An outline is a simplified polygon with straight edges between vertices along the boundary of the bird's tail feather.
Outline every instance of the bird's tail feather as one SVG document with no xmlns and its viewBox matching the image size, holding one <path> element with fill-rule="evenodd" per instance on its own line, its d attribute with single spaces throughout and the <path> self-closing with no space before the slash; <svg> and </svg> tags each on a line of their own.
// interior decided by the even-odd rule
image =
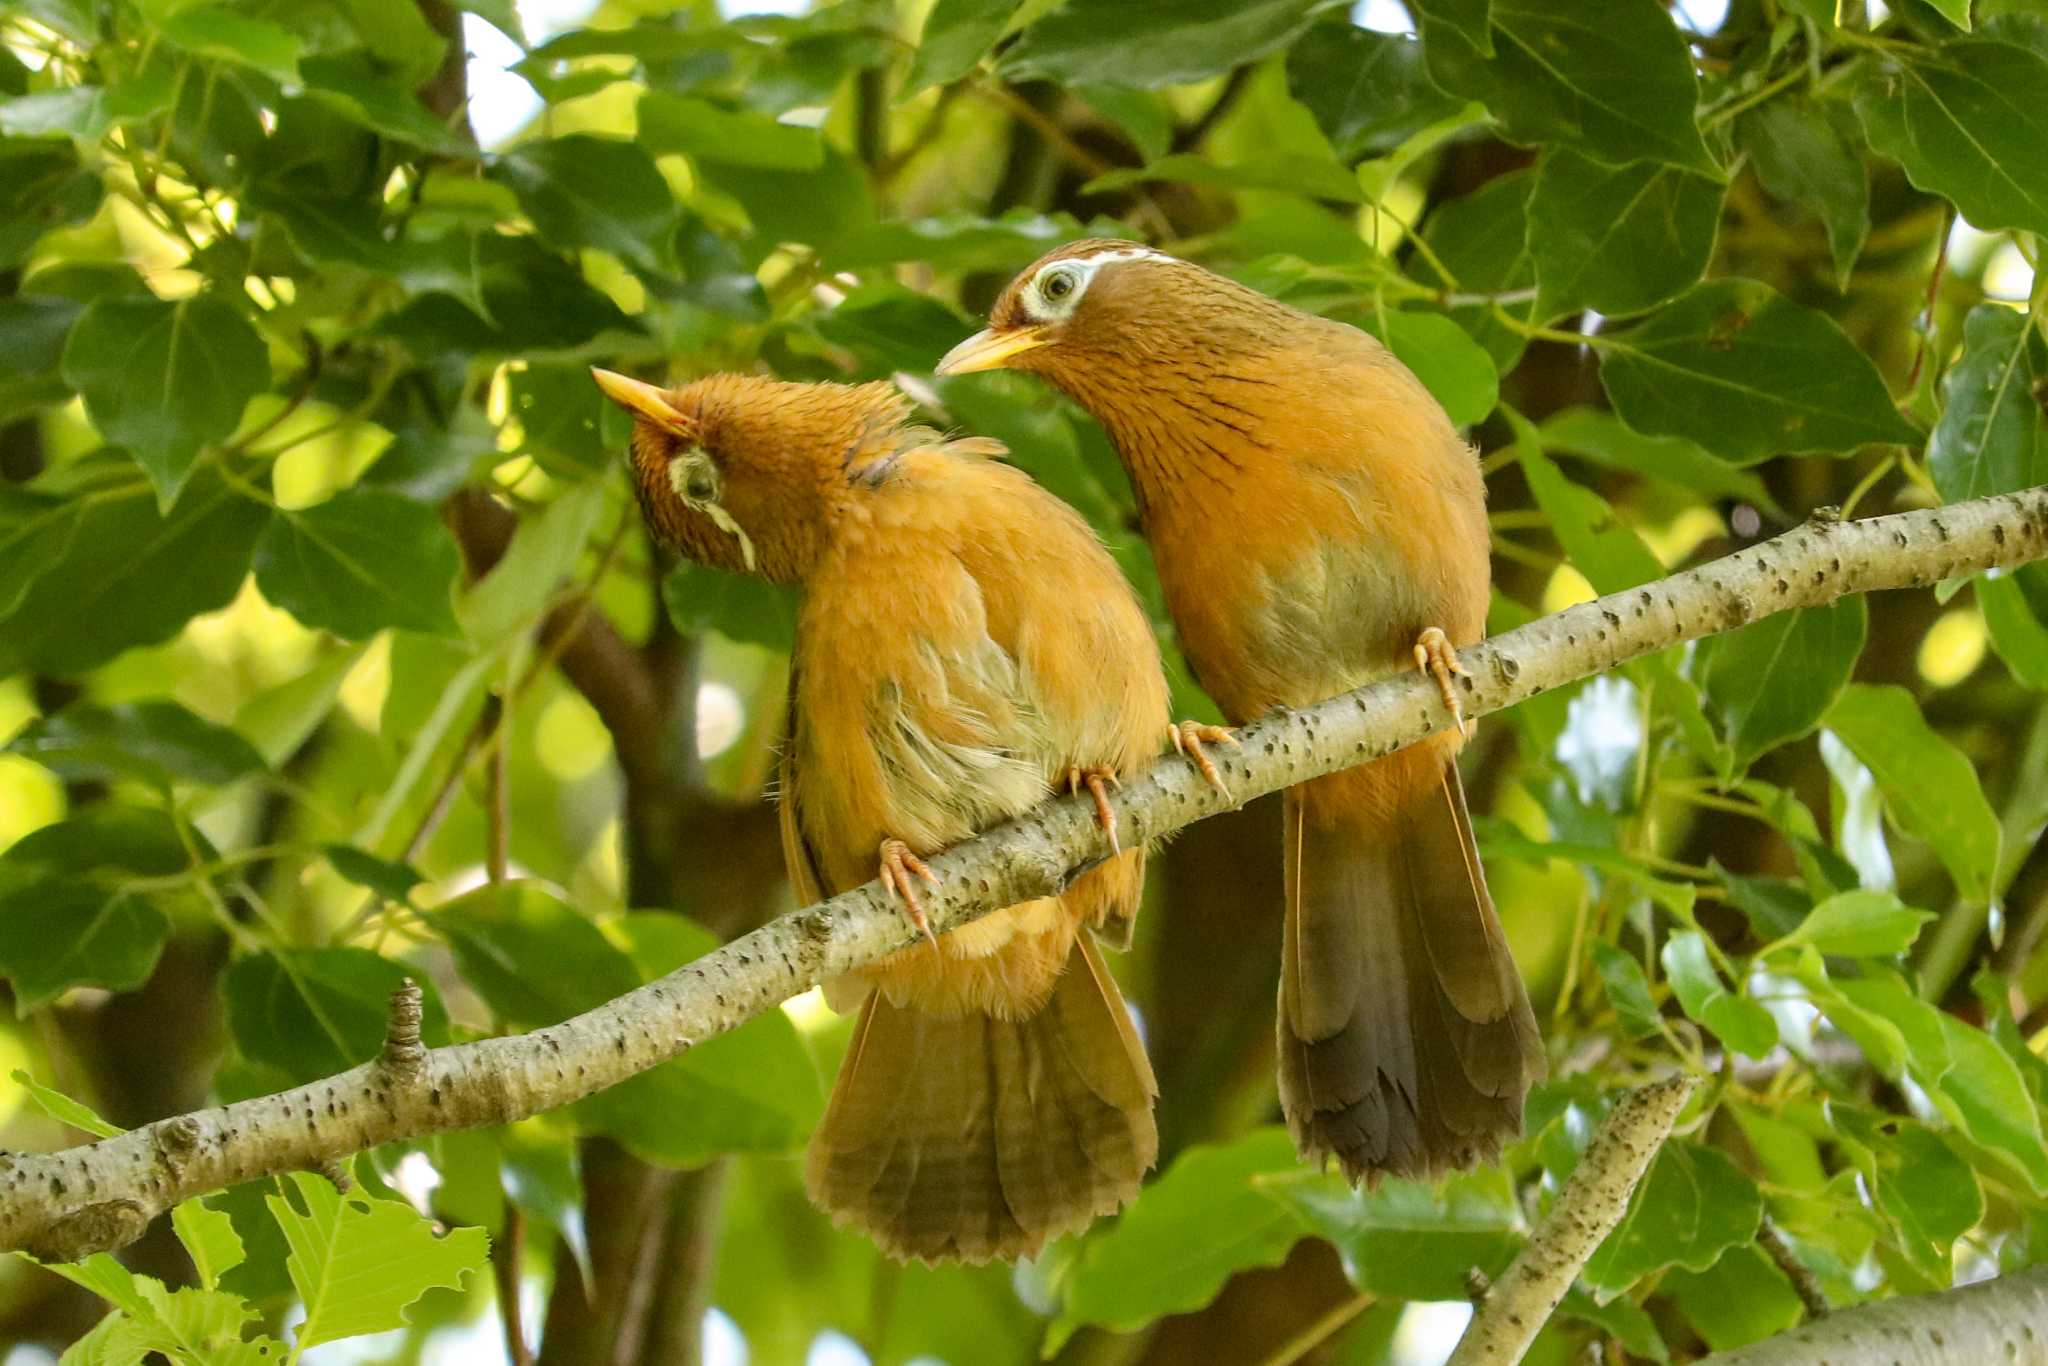
<svg viewBox="0 0 2048 1366">
<path fill-rule="evenodd" d="M 900 1259 L 982 1261 L 1032 1256 L 1048 1241 L 1130 1201 L 1158 1153 L 1152 1106 L 1157 1084 L 1113 980 L 1086 932 L 1079 934 L 1064 971 L 1046 1004 L 1028 1019 L 1009 1021 L 978 1013 L 941 1016 L 893 1005 L 879 992 L 869 994 L 829 1104 L 808 1151 L 806 1185 L 814 1202 Z"/>
<path fill-rule="evenodd" d="M 1334 1157 L 1352 1182 L 1387 1175 L 1425 1179 L 1496 1157 L 1502 1144 L 1519 1133 L 1526 1090 L 1546 1071 L 1538 1028 L 1488 893 L 1455 764 L 1448 756 L 1425 748 L 1289 790 L 1285 805 L 1287 911 L 1278 1021 L 1280 1093 L 1286 1118 L 1304 1157 Z"/>
</svg>

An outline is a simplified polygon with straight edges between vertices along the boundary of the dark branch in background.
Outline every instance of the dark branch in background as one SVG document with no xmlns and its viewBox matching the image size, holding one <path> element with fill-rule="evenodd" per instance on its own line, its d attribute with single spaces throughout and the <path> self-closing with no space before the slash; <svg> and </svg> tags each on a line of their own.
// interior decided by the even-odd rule
<svg viewBox="0 0 2048 1366">
<path fill-rule="evenodd" d="M 814 984 L 911 943 L 902 912 L 874 882 L 804 911 L 783 917 L 652 983 L 549 1029 L 428 1050 L 416 1070 L 381 1059 L 305 1087 L 157 1123 L 121 1136 L 47 1155 L 9 1157 L 0 1168 L 0 1246 L 65 1260 L 130 1241 L 156 1215 L 189 1196 L 388 1142 L 459 1128 L 506 1123 L 590 1095 L 728 1030 Z M 1933 583 L 2048 556 L 2048 487 L 1853 523 L 1816 520 L 1749 551 L 1554 614 L 1464 651 L 1463 708 L 1480 716 L 1659 649 L 1849 594 Z M 1303 710 L 1277 713 L 1245 728 L 1220 767 L 1234 792 L 1249 798 L 1388 754 L 1448 725 L 1448 714 L 1428 679 L 1406 673 Z M 1088 803 L 1062 798 L 931 860 L 942 885 L 925 897 L 929 917 L 941 931 L 1016 902 L 1050 894 L 1107 850 Z M 1225 801 L 1183 762 L 1160 762 L 1114 799 L 1126 840 L 1155 839 L 1222 809 Z"/>
</svg>

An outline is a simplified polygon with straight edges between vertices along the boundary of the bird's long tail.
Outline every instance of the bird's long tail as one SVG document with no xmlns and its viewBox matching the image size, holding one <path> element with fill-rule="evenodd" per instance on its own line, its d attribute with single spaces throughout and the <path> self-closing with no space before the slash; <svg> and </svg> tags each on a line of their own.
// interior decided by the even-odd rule
<svg viewBox="0 0 2048 1366">
<path fill-rule="evenodd" d="M 1305 1158 L 1334 1157 L 1352 1182 L 1388 1175 L 1426 1179 L 1496 1157 L 1502 1144 L 1519 1133 L 1526 1090 L 1546 1071 L 1538 1029 L 1486 886 L 1457 770 L 1450 754 L 1428 745 L 1288 790 L 1285 800 L 1286 917 L 1278 1018 L 1280 1095 L 1288 1124 Z"/>
<path fill-rule="evenodd" d="M 1114 981 L 1084 930 L 1047 1002 L 1027 1019 L 1007 1020 L 978 1013 L 941 1016 L 892 1005 L 880 991 L 869 994 L 827 1109 L 808 1151 L 806 1183 L 813 1201 L 896 1257 L 977 1262 L 1034 1255 L 1046 1242 L 1130 1201 L 1158 1153 L 1152 1106 L 1157 1084 Z"/>
</svg>

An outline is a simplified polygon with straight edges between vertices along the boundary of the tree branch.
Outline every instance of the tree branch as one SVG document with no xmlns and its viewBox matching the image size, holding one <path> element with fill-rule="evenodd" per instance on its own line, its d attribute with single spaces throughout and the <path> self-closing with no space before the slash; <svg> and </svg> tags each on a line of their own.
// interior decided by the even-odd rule
<svg viewBox="0 0 2048 1366">
<path fill-rule="evenodd" d="M 1827 1363 L 1885 1363 L 1889 1366 L 1984 1366 L 1988 1363 L 2018 1363 L 2036 1366 L 2048 1361 L 2048 1267 L 2038 1266 L 1944 1292 L 1875 1301 L 1831 1313 L 1825 1318 L 1748 1347 L 1703 1358 L 1700 1366 L 1823 1366 Z"/>
<path fill-rule="evenodd" d="M 1639 1088 L 1622 1099 L 1594 1135 L 1551 1210 L 1501 1278 L 1486 1291 L 1447 1366 L 1516 1366 L 1592 1254 L 1620 1221 L 1636 1187 L 1677 1120 L 1696 1084 L 1690 1077 L 1679 1076 Z"/>
<path fill-rule="evenodd" d="M 124 1244 L 170 1205 L 196 1194 L 422 1134 L 513 1121 L 593 1094 L 729 1029 L 818 982 L 865 964 L 912 941 L 898 907 L 873 883 L 783 917 L 656 981 L 565 1022 L 533 1032 L 426 1050 L 414 1066 L 378 1060 L 293 1090 L 158 1122 L 128 1134 L 46 1155 L 0 1157 L 0 1246 L 63 1261 Z M 1852 593 L 1923 585 L 2048 556 L 2048 487 L 1848 524 L 1821 519 L 1719 561 L 1558 613 L 1463 651 L 1462 703 L 1467 715 L 1482 715 L 1659 649 Z M 1451 724 L 1432 681 L 1406 673 L 1299 711 L 1275 713 L 1247 727 L 1219 767 L 1242 800 L 1386 755 Z M 991 910 L 1052 893 L 1107 850 L 1088 802 L 1063 797 L 931 860 L 942 885 L 924 895 L 929 918 L 943 931 Z M 1161 761 L 1113 800 L 1127 839 L 1152 840 L 1223 809 L 1226 803 L 1187 764 Z"/>
</svg>

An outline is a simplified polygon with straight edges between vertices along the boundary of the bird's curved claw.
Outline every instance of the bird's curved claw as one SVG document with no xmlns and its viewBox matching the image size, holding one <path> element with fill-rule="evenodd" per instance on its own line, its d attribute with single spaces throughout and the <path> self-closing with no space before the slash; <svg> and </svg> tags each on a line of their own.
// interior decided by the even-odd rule
<svg viewBox="0 0 2048 1366">
<path fill-rule="evenodd" d="M 1234 804 L 1235 798 L 1223 780 L 1215 764 L 1203 749 L 1204 744 L 1216 743 L 1240 747 L 1231 728 L 1189 720 L 1184 720 L 1169 726 L 1169 737 L 1174 749 L 1188 759 L 1214 789 Z"/>
<path fill-rule="evenodd" d="M 1413 648 L 1413 656 L 1418 669 L 1434 678 L 1446 707 L 1464 738 L 1471 739 L 1477 724 L 1465 717 L 1452 680 L 1453 676 L 1470 676 L 1470 671 L 1463 665 L 1445 632 L 1440 628 L 1432 626 L 1421 631 Z"/>
<path fill-rule="evenodd" d="M 937 940 L 915 891 L 911 875 L 921 877 L 932 889 L 939 886 L 938 878 L 927 864 L 917 857 L 903 841 L 889 837 L 880 844 L 878 879 L 888 891 L 902 899 L 908 917 L 931 945 L 935 954 L 939 953 Z"/>
<path fill-rule="evenodd" d="M 1114 769 L 1106 765 L 1083 767 L 1070 764 L 1065 773 L 1066 790 L 1070 794 L 1077 794 L 1085 788 L 1094 798 L 1097 822 L 1106 834 L 1113 854 L 1121 854 L 1116 815 L 1108 800 L 1108 789 L 1122 786 Z"/>
</svg>

